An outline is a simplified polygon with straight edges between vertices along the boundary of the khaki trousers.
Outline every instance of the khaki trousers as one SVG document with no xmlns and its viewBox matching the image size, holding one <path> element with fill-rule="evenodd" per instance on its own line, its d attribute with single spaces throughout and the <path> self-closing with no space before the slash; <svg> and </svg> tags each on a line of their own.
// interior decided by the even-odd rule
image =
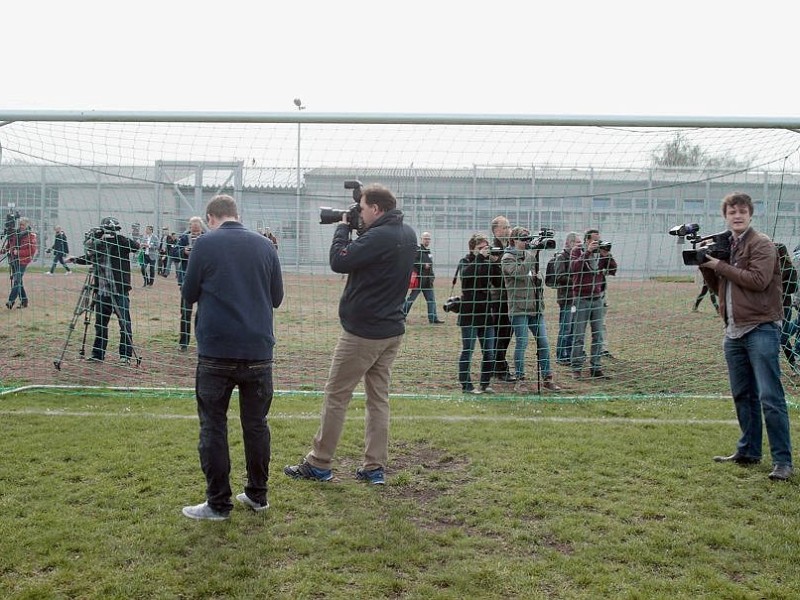
<svg viewBox="0 0 800 600">
<path fill-rule="evenodd" d="M 366 398 L 365 425 L 365 448 L 362 466 L 368 470 L 386 466 L 388 458 L 388 438 L 390 413 L 389 402 L 389 391 L 391 368 L 401 345 L 402 335 L 385 339 L 376 340 L 361 338 L 343 330 L 334 351 L 329 376 L 325 387 L 320 427 L 313 440 L 312 450 L 306 457 L 306 461 L 316 468 L 330 469 L 337 445 L 341 436 L 348 406 L 352 398 L 354 390 L 363 376 Z"/>
</svg>

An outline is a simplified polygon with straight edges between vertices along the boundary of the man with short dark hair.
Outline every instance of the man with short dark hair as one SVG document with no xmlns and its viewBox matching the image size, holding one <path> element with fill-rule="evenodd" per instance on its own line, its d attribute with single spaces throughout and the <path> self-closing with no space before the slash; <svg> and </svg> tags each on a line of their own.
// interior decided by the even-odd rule
<svg viewBox="0 0 800 600">
<path fill-rule="evenodd" d="M 269 473 L 271 436 L 267 418 L 273 396 L 273 310 L 282 303 L 284 293 L 280 263 L 273 245 L 260 234 L 247 230 L 238 220 L 238 210 L 233 197 L 219 194 L 211 200 L 206 209 L 209 232 L 195 240 L 181 289 L 182 297 L 189 306 L 197 303 L 196 335 L 198 346 L 198 360 L 196 374 L 196 400 L 200 423 L 199 452 L 201 465 L 207 482 L 205 503 L 185 507 L 182 511 L 185 517 L 201 520 L 226 520 L 232 510 L 230 476 L 231 467 L 227 434 L 227 411 L 234 386 L 239 390 L 239 411 L 243 437 L 247 478 L 243 493 L 236 495 L 238 502 L 258 513 L 269 508 L 267 484 Z"/>
<path fill-rule="evenodd" d="M 555 271 L 557 302 L 559 306 L 559 327 L 556 348 L 556 359 L 559 364 L 566 365 L 570 364 L 572 345 L 572 326 L 574 305 L 572 299 L 572 278 L 570 270 L 571 251 L 581 245 L 580 235 L 573 231 L 567 234 L 563 250 L 556 256 Z"/>
<path fill-rule="evenodd" d="M 748 465 L 760 463 L 762 454 L 762 413 L 767 432 L 773 466 L 769 479 L 784 481 L 793 475 L 789 420 L 784 391 L 780 378 L 779 356 L 781 324 L 783 318 L 781 273 L 775 246 L 768 236 L 755 230 L 751 225 L 754 208 L 751 197 L 736 191 L 722 200 L 722 214 L 731 233 L 731 253 L 728 261 L 710 257 L 699 266 L 707 285 L 718 295 L 721 315 L 725 324 L 724 350 L 733 398 L 741 433 L 734 455 L 713 457 L 715 461 Z"/>
<path fill-rule="evenodd" d="M 332 462 L 343 428 L 347 409 L 357 384 L 363 377 L 366 396 L 365 427 L 365 448 L 362 465 L 356 472 L 356 479 L 372 484 L 385 484 L 385 468 L 388 460 L 389 394 L 391 367 L 399 351 L 405 328 L 404 324 L 403 303 L 418 246 L 415 231 L 403 222 L 403 213 L 397 209 L 395 196 L 385 187 L 373 184 L 363 188 L 359 206 L 363 231 L 356 240 L 351 240 L 347 212 L 336 227 L 330 251 L 330 266 L 334 272 L 347 274 L 348 278 L 339 303 L 339 316 L 343 330 L 336 345 L 325 389 L 320 427 L 312 442 L 312 449 L 300 464 L 284 467 L 284 473 L 291 478 L 324 481 L 332 480 Z"/>
</svg>

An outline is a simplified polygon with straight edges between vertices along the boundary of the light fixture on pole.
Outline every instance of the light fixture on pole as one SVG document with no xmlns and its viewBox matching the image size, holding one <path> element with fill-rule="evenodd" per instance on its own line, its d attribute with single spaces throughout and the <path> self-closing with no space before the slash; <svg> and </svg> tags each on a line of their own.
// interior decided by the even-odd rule
<svg viewBox="0 0 800 600">
<path fill-rule="evenodd" d="M 298 119 L 297 128 L 297 152 L 296 187 L 296 214 L 295 218 L 296 226 L 295 236 L 296 244 L 296 255 L 295 266 L 299 272 L 300 252 L 300 216 L 301 172 L 301 124 Z M 296 98 L 292 101 L 299 111 L 305 109 L 300 98 Z"/>
</svg>

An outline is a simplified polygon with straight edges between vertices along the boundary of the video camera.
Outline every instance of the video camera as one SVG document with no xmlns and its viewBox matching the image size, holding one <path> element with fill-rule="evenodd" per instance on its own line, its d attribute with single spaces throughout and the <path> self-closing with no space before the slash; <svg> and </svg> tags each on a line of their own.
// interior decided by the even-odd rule
<svg viewBox="0 0 800 600">
<path fill-rule="evenodd" d="M 725 231 L 701 237 L 699 233 L 701 227 L 695 223 L 689 223 L 676 226 L 670 229 L 668 233 L 678 237 L 678 244 L 682 244 L 685 240 L 689 240 L 692 245 L 692 250 L 683 250 L 682 255 L 684 265 L 691 266 L 696 266 L 705 262 L 710 258 L 726 261 L 730 259 L 731 253 L 731 231 Z"/>
<path fill-rule="evenodd" d="M 101 222 L 101 226 L 97 227 L 93 227 L 84 233 L 84 248 L 88 256 L 91 258 L 93 254 L 100 254 L 107 253 L 107 242 L 117 240 L 117 233 L 121 228 L 119 221 L 112 217 L 105 217 Z"/>
<path fill-rule="evenodd" d="M 17 227 L 17 222 L 20 217 L 20 213 L 18 211 L 10 210 L 9 211 L 5 218 L 3 232 L 3 237 L 8 237 L 12 235 L 16 231 Z"/>
<path fill-rule="evenodd" d="M 526 249 L 533 250 L 550 250 L 556 248 L 555 234 L 554 230 L 547 228 L 541 228 L 535 237 L 530 235 L 517 238 L 521 241 L 526 242 Z"/>
<path fill-rule="evenodd" d="M 360 201 L 362 194 L 362 183 L 357 180 L 348 180 L 344 182 L 344 189 L 353 189 L 352 196 L 355 202 L 346 209 L 337 209 L 329 207 L 320 207 L 320 224 L 332 224 L 341 223 L 343 215 L 347 215 L 346 220 L 351 230 L 358 230 L 360 223 L 360 214 L 361 210 Z"/>
</svg>

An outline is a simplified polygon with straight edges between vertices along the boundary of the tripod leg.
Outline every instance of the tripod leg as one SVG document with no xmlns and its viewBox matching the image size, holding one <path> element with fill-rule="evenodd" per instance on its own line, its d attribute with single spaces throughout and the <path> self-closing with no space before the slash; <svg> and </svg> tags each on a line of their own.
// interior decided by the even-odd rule
<svg viewBox="0 0 800 600">
<path fill-rule="evenodd" d="M 66 338 L 59 357 L 53 363 L 56 369 L 60 370 L 62 362 L 72 334 L 75 328 L 77 322 L 81 315 L 86 314 L 85 322 L 88 318 L 88 311 L 91 306 L 89 302 L 91 298 L 92 292 L 90 284 L 91 282 L 91 272 L 87 277 L 81 290 L 79 298 L 74 310 L 71 320 L 69 324 Z M 83 356 L 84 348 L 82 344 L 80 355 Z M 86 336 L 84 331 L 84 344 Z"/>
</svg>

